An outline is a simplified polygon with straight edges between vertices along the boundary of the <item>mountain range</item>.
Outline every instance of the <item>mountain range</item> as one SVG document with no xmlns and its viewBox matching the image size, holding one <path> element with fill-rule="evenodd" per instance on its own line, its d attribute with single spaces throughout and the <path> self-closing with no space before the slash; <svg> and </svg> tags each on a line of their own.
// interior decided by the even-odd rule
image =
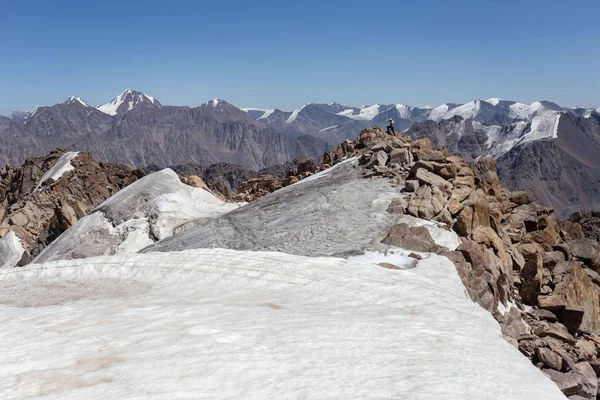
<svg viewBox="0 0 600 400">
<path fill-rule="evenodd" d="M 193 163 L 207 166 L 219 162 L 238 164 L 254 170 L 291 161 L 299 155 L 318 157 L 328 148 L 326 142 L 311 136 L 290 136 L 275 131 L 223 100 L 215 99 L 193 108 L 185 106 L 164 106 L 157 100 L 140 92 L 128 89 L 105 105 L 92 107 L 79 97 L 71 97 L 53 106 L 39 106 L 26 113 L 14 113 L 12 118 L 0 117 L 0 164 L 20 164 L 29 156 L 46 154 L 58 147 L 92 152 L 101 162 L 114 161 L 137 167 L 152 165 L 166 166 Z"/>
<path fill-rule="evenodd" d="M 83 99 L 73 96 L 61 103 L 49 107 L 39 106 L 30 111 L 14 112 L 10 118 L 0 116 L 0 164 L 20 164 L 27 156 L 44 155 L 58 147 L 76 151 L 88 151 L 102 162 L 120 162 L 133 167 L 168 166 L 195 164 L 207 167 L 216 163 L 237 164 L 254 171 L 289 162 L 302 155 L 318 159 L 327 150 L 347 139 L 353 140 L 363 129 L 376 125 L 385 126 L 390 118 L 394 120 L 396 130 L 414 138 L 429 137 L 436 145 L 445 146 L 449 151 L 470 160 L 485 156 L 497 159 L 502 182 L 511 190 L 529 189 L 538 201 L 551 205 L 563 216 L 580 209 L 600 207 L 600 191 L 595 189 L 600 175 L 600 108 L 569 108 L 547 101 L 537 101 L 530 104 L 498 99 L 476 100 L 464 104 L 446 103 L 436 107 L 415 107 L 404 104 L 378 104 L 355 107 L 337 103 L 323 104 L 308 103 L 291 112 L 278 109 L 238 108 L 224 100 L 213 99 L 197 107 L 166 106 L 150 95 L 129 88 L 106 104 L 91 107 Z"/>
</svg>

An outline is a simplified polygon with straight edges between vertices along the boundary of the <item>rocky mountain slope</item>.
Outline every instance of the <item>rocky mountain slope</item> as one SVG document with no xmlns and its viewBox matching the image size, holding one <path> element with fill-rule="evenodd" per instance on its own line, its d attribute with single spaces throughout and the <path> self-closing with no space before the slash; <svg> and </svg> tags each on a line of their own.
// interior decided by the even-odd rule
<svg viewBox="0 0 600 400">
<path fill-rule="evenodd" d="M 325 142 L 311 136 L 293 137 L 276 132 L 225 101 L 215 99 L 195 108 L 162 106 L 160 102 L 152 97 L 137 91 L 127 90 L 103 106 L 92 107 L 79 98 L 73 96 L 62 103 L 49 107 L 37 107 L 26 115 L 16 116 L 14 120 L 0 116 L 0 164 L 20 165 L 27 156 L 47 154 L 57 147 L 78 151 L 87 151 L 103 162 L 119 162 L 135 167 L 143 167 L 153 164 L 163 166 L 196 163 L 207 166 L 219 162 L 236 163 L 255 170 L 292 160 L 299 155 L 317 157 L 328 147 Z"/>
<path fill-rule="evenodd" d="M 70 153 L 58 149 L 46 157 L 36 157 L 28 158 L 20 169 L 6 165 L 0 172 L 0 243 L 9 248 L 20 265 L 26 264 L 51 242 L 98 205 L 145 174 L 140 170 L 134 171 L 124 165 L 99 163 L 88 152 Z M 0 266 L 13 260 L 0 260 Z M 10 250 L 0 251 L 0 258 Z"/>
</svg>

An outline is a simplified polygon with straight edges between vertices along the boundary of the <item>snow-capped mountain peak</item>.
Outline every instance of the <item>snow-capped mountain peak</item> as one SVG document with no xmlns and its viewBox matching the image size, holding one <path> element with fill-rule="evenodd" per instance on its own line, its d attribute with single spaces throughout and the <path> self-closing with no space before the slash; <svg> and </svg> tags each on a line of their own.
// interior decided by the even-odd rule
<svg viewBox="0 0 600 400">
<path fill-rule="evenodd" d="M 160 108 L 162 105 L 153 97 L 132 89 L 127 89 L 122 93 L 113 99 L 109 103 L 95 107 L 95 108 L 106 114 L 111 115 L 123 114 L 135 108 L 142 107 L 151 107 Z"/>
<path fill-rule="evenodd" d="M 70 96 L 64 101 L 60 104 L 71 104 L 76 102 L 81 104 L 87 107 L 89 107 L 89 105 L 79 97 L 75 96 Z"/>
<path fill-rule="evenodd" d="M 401 118 L 403 118 L 408 119 L 410 116 L 410 112 L 411 114 L 412 107 L 409 106 L 403 103 L 401 103 L 396 105 L 396 108 Z"/>
</svg>

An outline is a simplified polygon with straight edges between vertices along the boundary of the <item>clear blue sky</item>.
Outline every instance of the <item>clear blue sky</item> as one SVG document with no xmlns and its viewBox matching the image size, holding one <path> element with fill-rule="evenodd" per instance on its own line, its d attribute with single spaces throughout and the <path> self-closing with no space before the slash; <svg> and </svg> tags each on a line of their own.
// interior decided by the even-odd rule
<svg viewBox="0 0 600 400">
<path fill-rule="evenodd" d="M 52 105 L 74 94 L 93 104 L 105 103 L 128 87 L 138 89 L 156 97 L 164 104 L 195 106 L 216 96 L 239 106 L 292 109 L 308 102 L 338 102 L 354 105 L 403 102 L 413 105 L 438 105 L 445 102 L 465 102 L 477 98 L 499 97 L 529 102 L 546 98 L 565 106 L 600 104 L 600 0 L 557 0 L 351 1 L 231 1 L 223 0 L 187 2 L 169 1 L 7 1 L 0 3 L 0 115 L 18 109 L 29 109 L 37 104 Z"/>
</svg>

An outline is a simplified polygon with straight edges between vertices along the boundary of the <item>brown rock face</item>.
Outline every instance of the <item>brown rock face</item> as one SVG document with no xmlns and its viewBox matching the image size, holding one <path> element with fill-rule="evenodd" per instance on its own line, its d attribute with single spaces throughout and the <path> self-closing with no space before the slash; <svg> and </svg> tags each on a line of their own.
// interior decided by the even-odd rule
<svg viewBox="0 0 600 400">
<path fill-rule="evenodd" d="M 386 244 L 404 248 L 408 250 L 426 252 L 435 251 L 438 247 L 434 242 L 427 228 L 410 226 L 404 223 L 400 223 L 393 226 L 388 234 L 382 242 Z"/>
<path fill-rule="evenodd" d="M 600 294 L 600 290 L 592 281 L 581 265 L 575 262 L 558 264 L 566 266 L 566 273 L 558 279 L 559 268 L 555 268 L 557 278 L 554 279 L 557 282 L 552 295 L 545 297 L 540 297 L 539 302 L 540 307 L 547 309 L 555 313 L 563 324 L 572 332 L 582 332 L 587 333 L 600 334 L 600 306 L 599 302 Z"/>
<path fill-rule="evenodd" d="M 64 174 L 56 181 L 47 181 L 40 188 L 36 188 L 43 174 L 51 168 L 64 153 L 64 150 L 56 150 L 46 157 L 28 158 L 20 169 L 8 165 L 0 171 L 1 184 L 0 189 L 0 199 L 2 206 L 0 213 L 0 237 L 12 230 L 21 239 L 26 251 L 21 265 L 26 264 L 46 246 L 79 219 L 115 193 L 144 175 L 141 170 L 134 171 L 123 165 L 108 163 L 99 163 L 89 153 L 81 152 L 70 162 L 74 169 Z"/>
</svg>

